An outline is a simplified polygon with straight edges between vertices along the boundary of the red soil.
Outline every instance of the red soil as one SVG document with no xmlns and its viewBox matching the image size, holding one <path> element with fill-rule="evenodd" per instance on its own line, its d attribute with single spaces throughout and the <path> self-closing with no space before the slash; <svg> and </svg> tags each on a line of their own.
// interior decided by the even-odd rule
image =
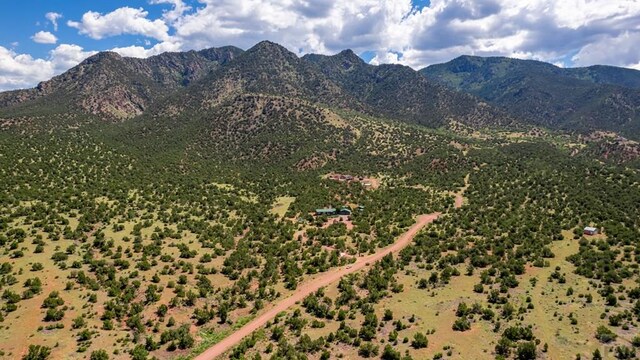
<svg viewBox="0 0 640 360">
<path fill-rule="evenodd" d="M 333 269 L 323 274 L 319 277 L 310 282 L 302 284 L 295 293 L 275 304 L 266 311 L 244 326 L 220 342 L 214 345 L 195 358 L 197 360 L 209 360 L 214 359 L 233 347 L 238 344 L 241 340 L 260 328 L 273 318 L 279 313 L 286 310 L 297 302 L 301 301 L 310 294 L 337 281 L 344 276 L 356 272 L 373 263 L 380 260 L 385 256 L 391 253 L 397 253 L 411 243 L 416 234 L 424 227 L 437 219 L 442 213 L 435 213 L 419 216 L 416 223 L 393 244 L 380 250 L 374 254 L 358 258 L 355 263 L 339 268 Z"/>
</svg>

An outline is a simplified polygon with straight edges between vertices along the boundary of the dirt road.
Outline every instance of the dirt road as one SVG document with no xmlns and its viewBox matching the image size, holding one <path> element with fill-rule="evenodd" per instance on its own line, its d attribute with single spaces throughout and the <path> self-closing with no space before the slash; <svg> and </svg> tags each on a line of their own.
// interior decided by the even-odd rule
<svg viewBox="0 0 640 360">
<path fill-rule="evenodd" d="M 467 174 L 464 179 L 465 185 L 458 191 L 460 192 L 455 193 L 455 202 L 454 204 L 455 208 L 460 208 L 463 206 L 464 202 L 464 194 L 467 189 L 468 189 L 469 185 L 469 179 L 470 175 L 468 174 Z"/>
<path fill-rule="evenodd" d="M 464 197 L 460 194 L 456 194 L 455 197 L 454 207 L 457 208 L 461 208 L 464 202 Z"/>
<path fill-rule="evenodd" d="M 220 342 L 214 345 L 195 358 L 197 360 L 211 360 L 221 355 L 236 345 L 244 338 L 263 326 L 270 320 L 274 318 L 279 313 L 286 310 L 297 302 L 302 301 L 305 297 L 321 288 L 336 282 L 342 277 L 360 270 L 365 267 L 381 259 L 385 256 L 391 253 L 397 253 L 409 244 L 415 236 L 423 227 L 437 219 L 442 213 L 435 213 L 419 216 L 416 223 L 393 244 L 380 250 L 374 254 L 357 258 L 355 263 L 328 271 L 317 278 L 310 282 L 301 284 L 296 291 L 288 297 L 281 300 L 273 306 L 250 322 Z"/>
</svg>

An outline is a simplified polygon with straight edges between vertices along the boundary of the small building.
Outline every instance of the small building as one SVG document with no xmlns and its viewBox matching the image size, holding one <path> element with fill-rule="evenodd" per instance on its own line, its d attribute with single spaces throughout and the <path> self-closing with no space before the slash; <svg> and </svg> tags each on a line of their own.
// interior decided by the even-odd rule
<svg viewBox="0 0 640 360">
<path fill-rule="evenodd" d="M 594 227 L 585 227 L 583 233 L 586 235 L 594 235 L 598 234 L 598 229 Z"/>
<path fill-rule="evenodd" d="M 328 215 L 326 216 L 334 215 L 338 212 L 337 211 L 335 208 L 319 208 L 321 209 L 316 209 L 315 212 L 317 216 Z"/>
<path fill-rule="evenodd" d="M 344 207 L 340 209 L 338 213 L 340 215 L 344 215 L 348 216 L 352 215 L 352 210 L 347 207 Z"/>
</svg>

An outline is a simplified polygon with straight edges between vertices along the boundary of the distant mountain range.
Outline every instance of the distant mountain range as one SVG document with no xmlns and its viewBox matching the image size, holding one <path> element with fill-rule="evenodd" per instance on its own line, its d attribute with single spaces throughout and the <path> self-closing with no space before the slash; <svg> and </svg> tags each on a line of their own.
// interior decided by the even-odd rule
<svg viewBox="0 0 640 360">
<path fill-rule="evenodd" d="M 584 68 L 560 68 L 544 62 L 497 57 L 485 57 L 461 56 L 447 63 L 430 66 L 419 71 L 429 79 L 438 82 L 450 88 L 477 96 L 506 111 L 525 122 L 555 129 L 573 130 L 584 133 L 594 130 L 604 130 L 618 132 L 635 139 L 640 138 L 640 71 L 630 69 L 607 66 L 595 66 Z"/>
<path fill-rule="evenodd" d="M 100 53 L 89 58 L 63 74 L 41 83 L 36 88 L 0 93 L 0 118 L 33 114 L 72 113 L 87 114 L 114 120 L 121 120 L 143 115 L 176 115 L 183 112 L 204 111 L 230 101 L 240 94 L 265 94 L 300 99 L 335 108 L 348 110 L 436 127 L 445 126 L 453 120 L 470 125 L 510 124 L 513 118 L 476 97 L 450 90 L 440 84 L 428 80 L 417 72 L 407 67 L 396 65 L 371 66 L 365 63 L 351 51 L 345 51 L 333 56 L 310 55 L 300 58 L 280 45 L 265 40 L 246 51 L 233 47 L 216 48 L 182 53 L 167 53 L 145 59 L 126 58 L 110 52 Z"/>
<path fill-rule="evenodd" d="M 112 121 L 121 121 L 138 117 L 156 118 L 161 117 L 175 118 L 185 114 L 205 114 L 221 107 L 228 109 L 245 96 L 265 95 L 305 101 L 314 106 L 345 110 L 437 128 L 459 123 L 469 126 L 536 126 L 587 133 L 596 130 L 613 131 L 632 139 L 640 139 L 640 71 L 604 66 L 564 69 L 546 63 L 505 58 L 486 58 L 463 56 L 444 64 L 434 65 L 418 71 L 399 65 L 369 65 L 348 49 L 332 56 L 311 54 L 300 58 L 280 45 L 265 40 L 246 51 L 231 46 L 178 53 L 166 53 L 145 59 L 129 58 L 110 52 L 98 53 L 64 73 L 40 84 L 36 88 L 0 93 L 0 119 L 9 119 L 59 114 L 90 117 Z"/>
</svg>

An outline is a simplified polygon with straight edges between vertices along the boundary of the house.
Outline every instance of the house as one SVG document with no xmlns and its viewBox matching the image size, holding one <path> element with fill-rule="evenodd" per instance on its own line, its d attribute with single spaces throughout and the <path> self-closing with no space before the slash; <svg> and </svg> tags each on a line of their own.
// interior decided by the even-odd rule
<svg viewBox="0 0 640 360">
<path fill-rule="evenodd" d="M 594 227 L 585 227 L 583 233 L 586 235 L 596 235 L 598 233 L 598 229 Z"/>
<path fill-rule="evenodd" d="M 317 216 L 328 215 L 328 216 L 333 215 L 335 215 L 337 212 L 338 211 L 334 208 L 319 208 L 321 209 L 316 209 L 315 212 Z"/>
<path fill-rule="evenodd" d="M 344 207 L 340 209 L 338 213 L 339 215 L 343 215 L 350 216 L 352 214 L 352 210 L 347 207 Z"/>
</svg>

